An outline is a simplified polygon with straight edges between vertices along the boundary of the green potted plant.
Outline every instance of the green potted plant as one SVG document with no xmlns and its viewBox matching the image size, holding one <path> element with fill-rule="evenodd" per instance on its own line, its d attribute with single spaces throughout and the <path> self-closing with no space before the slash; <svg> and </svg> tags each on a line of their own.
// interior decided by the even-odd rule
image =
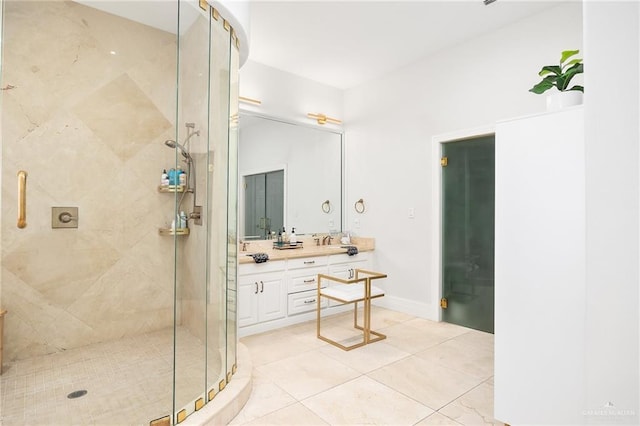
<svg viewBox="0 0 640 426">
<path fill-rule="evenodd" d="M 559 65 L 550 65 L 544 66 L 538 74 L 544 78 L 540 82 L 533 86 L 529 91 L 536 94 L 541 94 L 554 87 L 557 91 L 547 97 L 547 109 L 551 111 L 558 110 L 568 106 L 581 104 L 584 87 L 580 85 L 570 85 L 572 79 L 577 75 L 583 73 L 584 67 L 581 58 L 571 58 L 578 54 L 580 50 L 568 50 L 562 52 Z"/>
</svg>

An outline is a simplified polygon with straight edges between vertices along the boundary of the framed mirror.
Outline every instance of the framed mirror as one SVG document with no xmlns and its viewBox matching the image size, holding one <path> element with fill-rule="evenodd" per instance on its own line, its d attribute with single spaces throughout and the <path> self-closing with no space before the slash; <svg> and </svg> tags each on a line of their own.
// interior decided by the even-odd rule
<svg viewBox="0 0 640 426">
<path fill-rule="evenodd" d="M 298 235 L 342 231 L 343 211 L 343 134 L 334 130 L 321 128 L 241 111 L 239 123 L 239 234 L 242 239 L 267 239 L 271 233 L 277 234 L 284 226 L 289 233 L 294 227 Z"/>
</svg>

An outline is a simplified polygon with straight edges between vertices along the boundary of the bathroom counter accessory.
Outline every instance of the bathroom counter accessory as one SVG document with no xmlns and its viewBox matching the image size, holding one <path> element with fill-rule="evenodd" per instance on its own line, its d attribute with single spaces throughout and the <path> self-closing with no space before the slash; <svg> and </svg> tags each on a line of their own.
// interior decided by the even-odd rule
<svg viewBox="0 0 640 426">
<path fill-rule="evenodd" d="M 189 235 L 189 228 L 179 228 L 175 229 L 169 228 L 160 228 L 159 230 L 159 234 L 163 236 L 167 236 L 180 235 L 184 236 Z"/>
<path fill-rule="evenodd" d="M 298 249 L 303 248 L 303 244 L 302 242 L 298 242 L 294 244 L 290 243 L 285 243 L 279 244 L 275 241 L 273 244 L 273 249 L 280 250 L 294 249 Z"/>
</svg>

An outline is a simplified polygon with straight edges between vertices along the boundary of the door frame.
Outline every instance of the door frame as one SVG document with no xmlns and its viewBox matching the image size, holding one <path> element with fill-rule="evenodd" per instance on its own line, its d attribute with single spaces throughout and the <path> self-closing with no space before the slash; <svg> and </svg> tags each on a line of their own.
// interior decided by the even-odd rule
<svg viewBox="0 0 640 426">
<path fill-rule="evenodd" d="M 431 255 L 432 265 L 430 294 L 434 295 L 435 299 L 431 301 L 434 311 L 434 319 L 440 322 L 442 321 L 442 310 L 440 307 L 440 301 L 442 297 L 442 279 L 443 275 L 442 266 L 442 241 L 443 237 L 442 222 L 442 167 L 439 162 L 442 156 L 443 144 L 453 142 L 478 138 L 485 136 L 495 136 L 495 124 L 475 128 L 456 131 L 444 134 L 436 135 L 432 137 L 432 165 L 431 169 L 432 177 L 432 239 Z"/>
<path fill-rule="evenodd" d="M 287 224 L 287 218 L 288 200 L 287 196 L 288 188 L 288 176 L 287 163 L 263 167 L 239 172 L 238 197 L 238 223 L 239 227 L 238 232 L 238 239 L 243 240 L 247 233 L 245 227 L 245 192 L 244 183 L 245 177 L 257 174 L 267 173 L 282 170 L 284 171 L 283 181 L 283 188 L 284 192 L 283 197 L 283 222 Z"/>
</svg>

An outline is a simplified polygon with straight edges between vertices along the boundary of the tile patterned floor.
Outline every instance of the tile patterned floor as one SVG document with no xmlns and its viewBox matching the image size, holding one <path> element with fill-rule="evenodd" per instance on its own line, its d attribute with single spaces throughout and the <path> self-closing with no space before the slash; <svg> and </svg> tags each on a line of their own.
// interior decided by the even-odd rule
<svg viewBox="0 0 640 426">
<path fill-rule="evenodd" d="M 172 410 L 173 374 L 173 328 L 160 331 L 65 351 L 59 353 L 12 362 L 6 362 L 0 380 L 0 425 L 6 426 L 21 425 L 149 425 L 149 421 L 169 414 Z M 201 342 L 183 328 L 178 328 L 178 346 L 182 348 L 176 361 L 182 379 L 176 390 L 178 406 L 193 405 L 192 401 L 203 387 L 204 349 Z M 212 376 L 219 371 L 220 354 L 216 351 L 211 353 L 209 365 Z M 84 388 L 89 392 L 81 398 L 67 399 L 68 393 Z"/>
<path fill-rule="evenodd" d="M 314 321 L 240 339 L 250 351 L 254 367 L 252 396 L 231 424 L 236 425 L 461 425 L 500 424 L 493 417 L 493 335 L 450 324 L 430 321 L 374 306 L 371 327 L 386 334 L 388 339 L 346 352 L 316 338 Z M 323 320 L 323 335 L 352 344 L 354 335 L 350 328 L 352 315 L 348 313 L 334 316 Z"/>
</svg>

